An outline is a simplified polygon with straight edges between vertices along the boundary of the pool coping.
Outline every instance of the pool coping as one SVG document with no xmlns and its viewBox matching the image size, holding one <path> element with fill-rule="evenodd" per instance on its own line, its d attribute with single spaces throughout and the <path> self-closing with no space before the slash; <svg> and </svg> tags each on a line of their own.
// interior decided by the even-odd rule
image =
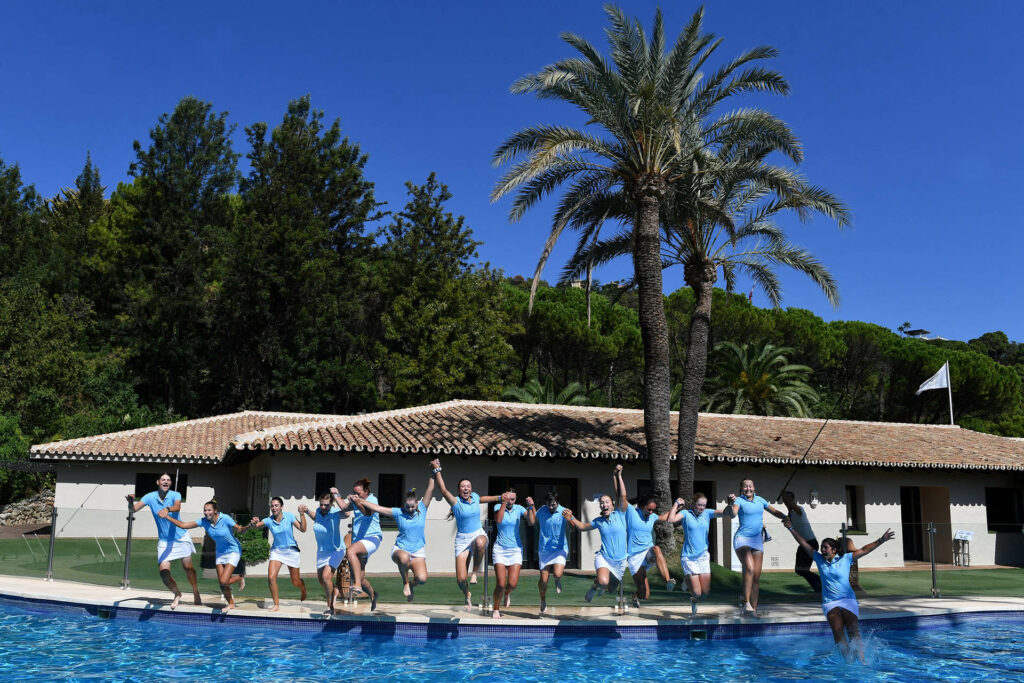
<svg viewBox="0 0 1024 683">
<path fill-rule="evenodd" d="M 355 613 L 327 616 L 317 613 L 231 611 L 223 614 L 218 607 L 182 605 L 172 612 L 166 604 L 153 603 L 150 596 L 126 594 L 125 599 L 93 598 L 62 595 L 57 584 L 40 582 L 29 589 L 0 588 L 0 602 L 26 609 L 75 614 L 97 618 L 184 625 L 191 627 L 273 630 L 308 633 L 335 633 L 353 636 L 429 639 L 479 638 L 546 639 L 565 637 L 643 640 L 683 639 L 710 640 L 773 636 L 825 636 L 831 633 L 818 607 L 812 615 L 801 605 L 801 615 L 765 616 L 757 619 L 726 615 L 683 616 L 665 618 L 635 615 L 536 617 L 528 618 L 506 616 L 499 622 L 484 616 L 430 616 L 422 614 L 383 614 Z M 990 619 L 1024 624 L 1024 598 L 994 598 L 960 599 L 954 607 L 929 607 L 927 598 L 920 598 L 923 607 L 876 613 L 874 608 L 861 613 L 860 624 L 865 633 L 881 629 L 926 629 L 962 625 Z M 81 591 L 84 585 L 76 584 L 75 589 Z"/>
</svg>

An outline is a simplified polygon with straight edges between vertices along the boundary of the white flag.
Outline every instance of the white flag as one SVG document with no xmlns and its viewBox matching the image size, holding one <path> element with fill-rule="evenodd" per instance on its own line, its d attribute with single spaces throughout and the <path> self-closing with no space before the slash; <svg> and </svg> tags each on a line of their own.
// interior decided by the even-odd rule
<svg viewBox="0 0 1024 683">
<path fill-rule="evenodd" d="M 917 396 L 924 391 L 934 389 L 947 388 L 950 386 L 948 360 L 936 374 L 920 385 L 919 389 L 915 392 Z"/>
</svg>

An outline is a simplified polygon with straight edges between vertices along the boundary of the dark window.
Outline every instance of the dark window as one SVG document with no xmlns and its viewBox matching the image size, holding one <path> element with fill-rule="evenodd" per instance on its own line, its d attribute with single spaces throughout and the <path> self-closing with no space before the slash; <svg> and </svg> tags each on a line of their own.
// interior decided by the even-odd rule
<svg viewBox="0 0 1024 683">
<path fill-rule="evenodd" d="M 993 532 L 1020 532 L 1024 523 L 1024 496 L 1020 488 L 996 487 L 985 487 L 985 500 L 988 531 Z"/>
<path fill-rule="evenodd" d="M 151 492 L 157 490 L 156 480 L 164 473 L 160 472 L 158 473 L 140 473 L 136 474 L 134 496 L 138 499 Z M 187 500 L 188 475 L 184 473 L 177 473 L 171 472 L 172 482 L 171 489 L 180 493 L 183 501 Z M 174 480 L 177 475 L 177 481 Z"/>
<path fill-rule="evenodd" d="M 847 530 L 852 531 L 866 532 L 863 486 L 846 485 L 846 504 Z"/>
<path fill-rule="evenodd" d="M 336 474 L 333 472 L 317 472 L 315 476 L 315 487 L 312 495 L 319 496 L 323 493 L 327 493 L 331 488 L 336 486 Z"/>
<path fill-rule="evenodd" d="M 404 485 L 404 476 L 400 474 L 379 474 L 376 496 L 380 505 L 386 507 L 401 507 L 404 503 L 405 490 Z M 382 528 L 398 528 L 393 517 L 381 515 L 380 520 Z"/>
</svg>

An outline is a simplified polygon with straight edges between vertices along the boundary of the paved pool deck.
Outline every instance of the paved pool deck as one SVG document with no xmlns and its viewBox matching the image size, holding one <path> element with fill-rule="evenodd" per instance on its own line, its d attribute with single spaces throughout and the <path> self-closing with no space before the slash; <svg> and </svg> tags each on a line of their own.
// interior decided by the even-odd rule
<svg viewBox="0 0 1024 683">
<path fill-rule="evenodd" d="M 513 634 L 518 637 L 595 636 L 622 638 L 717 638 L 786 634 L 828 634 L 819 603 L 762 604 L 757 617 L 744 616 L 737 607 L 718 604 L 701 605 L 698 615 L 691 615 L 689 605 L 631 608 L 620 614 L 606 596 L 596 605 L 550 607 L 548 614 L 540 615 L 536 606 L 508 607 L 499 621 L 477 608 L 470 612 L 453 605 L 380 603 L 373 613 L 367 600 L 341 605 L 334 616 L 325 615 L 321 592 L 311 589 L 309 601 L 281 600 L 280 612 L 268 612 L 269 600 L 235 592 L 236 609 L 224 613 L 225 601 L 218 595 L 202 594 L 203 606 L 192 605 L 188 594 L 172 612 L 168 591 L 110 587 L 79 583 L 0 575 L 0 599 L 21 605 L 77 612 L 99 617 L 213 626 L 224 625 L 246 628 L 322 631 L 445 638 Z M 1024 623 L 1024 597 L 968 597 L 951 599 L 911 598 L 866 598 L 859 603 L 862 628 L 918 628 L 964 623 L 981 618 L 1000 618 Z"/>
</svg>

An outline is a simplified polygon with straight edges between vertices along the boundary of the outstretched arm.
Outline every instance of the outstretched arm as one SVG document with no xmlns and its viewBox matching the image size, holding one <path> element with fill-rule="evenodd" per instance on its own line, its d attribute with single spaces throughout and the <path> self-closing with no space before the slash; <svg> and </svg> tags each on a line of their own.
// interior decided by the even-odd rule
<svg viewBox="0 0 1024 683">
<path fill-rule="evenodd" d="M 433 467 L 434 476 L 443 498 L 451 505 L 455 505 L 456 501 L 456 498 L 446 487 L 441 473 L 442 469 L 438 458 L 430 462 Z"/>
<path fill-rule="evenodd" d="M 680 521 L 683 517 L 683 512 L 685 508 L 685 500 L 681 497 L 676 499 L 675 503 L 672 508 L 658 518 L 661 521 L 667 521 L 674 524 Z"/>
<path fill-rule="evenodd" d="M 384 507 L 376 503 L 371 502 L 354 495 L 350 499 L 354 505 L 358 507 L 364 514 L 371 513 L 377 513 L 392 517 L 393 517 L 392 509 Z"/>
<path fill-rule="evenodd" d="M 782 521 L 785 527 L 790 530 L 793 536 L 803 550 L 812 558 L 814 557 L 815 549 L 795 530 L 790 519 L 786 518 Z"/>
<path fill-rule="evenodd" d="M 729 493 L 727 500 L 727 505 L 722 512 L 722 516 L 726 518 L 734 518 L 738 513 L 738 505 L 736 502 L 736 494 Z"/>
<path fill-rule="evenodd" d="M 125 497 L 128 503 L 132 506 L 133 512 L 137 512 L 147 505 L 140 500 L 136 500 L 134 494 L 127 494 Z"/>
<path fill-rule="evenodd" d="M 428 483 L 421 501 L 426 509 L 428 508 L 433 498 L 435 483 L 435 479 L 433 475 L 428 479 Z"/>
<path fill-rule="evenodd" d="M 580 531 L 588 531 L 594 528 L 591 524 L 582 522 L 575 517 L 571 510 L 564 508 L 562 514 L 566 521 L 574 528 Z"/>
<path fill-rule="evenodd" d="M 852 558 L 854 561 L 872 552 L 885 542 L 894 538 L 894 533 L 891 529 L 887 529 L 877 540 L 862 547 L 852 553 Z"/>
<path fill-rule="evenodd" d="M 615 466 L 613 477 L 613 485 L 617 490 L 619 495 L 618 502 L 618 506 L 619 510 L 624 512 L 629 506 L 629 504 L 626 489 L 622 475 L 623 467 L 621 464 Z"/>
<path fill-rule="evenodd" d="M 785 518 L 787 516 L 769 504 L 765 509 L 772 515 L 780 520 Z"/>
<path fill-rule="evenodd" d="M 183 522 L 179 520 L 169 516 L 167 508 L 163 508 L 158 511 L 158 516 L 170 522 L 176 526 L 183 529 L 193 529 L 199 526 L 196 522 L 192 521 Z"/>
</svg>

